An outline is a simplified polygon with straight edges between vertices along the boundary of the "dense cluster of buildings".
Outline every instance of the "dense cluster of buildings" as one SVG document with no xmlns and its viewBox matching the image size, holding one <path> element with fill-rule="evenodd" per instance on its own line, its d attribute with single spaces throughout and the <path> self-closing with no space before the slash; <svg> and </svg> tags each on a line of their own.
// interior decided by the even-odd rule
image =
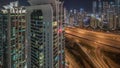
<svg viewBox="0 0 120 68">
<path fill-rule="evenodd" d="M 30 4 L 30 6 L 21 6 L 17 0 L 17 2 L 13 2 L 8 5 L 5 5 L 3 10 L 1 11 L 0 12 L 0 68 L 65 68 L 65 58 L 64 47 L 65 43 L 64 40 L 64 25 L 65 19 L 64 21 L 65 10 L 63 7 L 63 2 L 61 2 L 58 0 L 28 0 Z"/>
<path fill-rule="evenodd" d="M 88 13 L 86 12 L 82 9 L 80 9 L 80 11 L 75 10 L 71 10 L 68 14 L 69 20 L 69 24 L 72 25 L 78 26 L 82 28 L 82 27 L 86 27 L 90 26 L 91 28 L 98 29 L 112 30 L 116 30 L 120 29 L 120 0 L 116 0 L 113 2 L 104 1 L 98 0 L 97 2 L 97 0 L 93 2 L 93 13 Z"/>
<path fill-rule="evenodd" d="M 115 0 L 114 2 L 103 1 L 99 0 L 100 1 L 94 1 L 93 4 L 93 14 L 97 16 L 94 17 L 100 22 L 94 23 L 92 24 L 96 26 L 94 27 L 98 27 L 102 29 L 103 28 L 107 29 L 106 28 L 109 30 L 113 30 L 120 29 L 120 11 L 119 13 L 120 9 L 120 1 L 119 0 Z"/>
</svg>

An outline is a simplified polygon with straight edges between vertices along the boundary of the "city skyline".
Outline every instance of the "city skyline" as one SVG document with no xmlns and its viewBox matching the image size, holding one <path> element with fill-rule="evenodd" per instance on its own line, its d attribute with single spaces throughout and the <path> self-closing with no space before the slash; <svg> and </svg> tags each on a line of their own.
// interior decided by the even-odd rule
<svg viewBox="0 0 120 68">
<path fill-rule="evenodd" d="M 66 0 L 14 0 L 0 0 L 0 4 L 2 8 L 0 8 L 0 68 L 120 68 L 120 35 L 120 0 Z M 111 2 L 111 1 L 115 1 L 116 2 Z"/>
</svg>

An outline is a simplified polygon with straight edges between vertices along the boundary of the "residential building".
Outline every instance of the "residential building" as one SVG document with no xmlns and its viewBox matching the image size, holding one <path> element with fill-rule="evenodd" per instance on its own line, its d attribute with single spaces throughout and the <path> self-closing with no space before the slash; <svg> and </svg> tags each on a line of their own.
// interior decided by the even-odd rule
<svg viewBox="0 0 120 68">
<path fill-rule="evenodd" d="M 34 0 L 29 0 L 29 1 L 31 5 L 32 6 L 30 6 L 26 8 L 27 12 L 27 29 L 28 33 L 27 31 L 28 39 L 28 54 L 27 58 L 28 58 L 27 62 L 28 62 L 27 64 L 28 68 L 60 68 L 60 67 L 64 68 L 65 67 L 61 64 L 63 63 L 64 65 L 64 44 L 63 46 L 64 40 L 62 39 L 64 39 L 62 31 L 63 25 L 62 27 L 63 23 L 64 20 L 62 19 L 64 18 L 62 7 L 63 6 L 61 2 L 55 0 L 49 1 L 51 2 L 44 0 L 46 1 Z"/>
<path fill-rule="evenodd" d="M 6 58 L 7 58 L 6 54 L 7 48 L 7 27 L 8 19 L 8 15 L 7 14 L 2 12 L 1 10 L 0 12 L 0 68 L 4 68 L 6 63 Z"/>
<path fill-rule="evenodd" d="M 9 5 L 4 6 L 5 10 L 7 11 L 7 15 L 8 19 L 6 20 L 8 20 L 6 26 L 7 24 L 6 29 L 7 27 L 6 37 L 7 41 L 4 43 L 6 43 L 6 47 L 4 47 L 5 49 L 5 55 L 4 60 L 5 58 L 4 68 L 24 68 L 26 64 L 26 54 L 25 49 L 26 45 L 25 40 L 26 42 L 26 21 L 25 12 L 22 11 L 24 11 L 23 7 L 18 7 L 18 2 L 11 2 L 13 3 L 9 3 L 11 4 Z M 11 9 L 10 7 L 11 5 Z M 5 28 L 4 30 L 6 30 Z"/>
</svg>

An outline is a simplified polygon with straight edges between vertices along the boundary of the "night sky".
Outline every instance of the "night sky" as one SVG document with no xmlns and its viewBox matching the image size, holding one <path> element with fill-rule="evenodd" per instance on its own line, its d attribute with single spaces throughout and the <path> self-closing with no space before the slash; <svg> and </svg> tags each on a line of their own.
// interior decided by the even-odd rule
<svg viewBox="0 0 120 68">
<path fill-rule="evenodd" d="M 92 11 L 92 2 L 96 0 L 61 0 L 64 1 L 64 5 L 69 11 L 70 9 L 76 9 L 79 10 L 80 8 L 84 8 L 86 11 Z M 2 4 L 10 1 L 15 1 L 15 0 L 0 0 L 0 6 Z M 20 0 L 22 2 L 24 1 L 24 5 L 26 0 Z M 105 1 L 114 1 L 114 0 L 105 0 Z M 97 0 L 96 1 L 97 1 Z"/>
<path fill-rule="evenodd" d="M 70 9 L 76 9 L 79 10 L 80 8 L 84 8 L 86 11 L 92 11 L 92 3 L 93 1 L 98 1 L 98 0 L 63 0 L 64 1 L 65 6 L 69 11 Z M 104 0 L 104 1 L 115 1 L 115 0 Z M 103 0 L 102 1 L 103 1 Z"/>
</svg>

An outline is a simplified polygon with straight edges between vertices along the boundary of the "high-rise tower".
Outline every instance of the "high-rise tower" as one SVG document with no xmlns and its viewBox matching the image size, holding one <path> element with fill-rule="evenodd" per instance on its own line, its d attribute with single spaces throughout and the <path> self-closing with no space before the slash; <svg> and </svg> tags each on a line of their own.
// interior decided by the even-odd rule
<svg viewBox="0 0 120 68">
<path fill-rule="evenodd" d="M 102 4 L 101 0 L 99 0 L 99 7 L 98 5 L 99 9 L 99 13 L 101 16 L 102 10 Z"/>
<path fill-rule="evenodd" d="M 97 11 L 97 2 L 95 1 L 93 1 L 93 13 L 96 13 Z"/>
<path fill-rule="evenodd" d="M 3 42 L 3 15 L 1 11 L 0 14 L 0 68 L 4 67 L 3 66 L 3 61 L 4 53 L 3 50 L 4 52 L 3 45 L 4 47 Z"/>
<path fill-rule="evenodd" d="M 115 0 L 116 10 L 117 15 L 116 16 L 118 25 L 118 29 L 120 29 L 120 0 Z"/>
<path fill-rule="evenodd" d="M 62 27 L 64 19 L 63 11 L 62 6 L 64 5 L 60 2 L 55 0 L 51 0 L 50 2 L 45 0 L 45 1 L 36 0 L 33 0 L 29 1 L 32 6 L 28 7 L 27 6 L 27 10 L 28 14 L 27 12 L 28 31 L 27 33 L 29 41 L 28 39 L 28 53 L 29 51 L 28 56 L 28 68 L 62 68 L 60 67 L 64 68 L 64 65 L 62 65 L 62 63 L 64 64 L 64 44 L 63 46 L 64 41 L 63 32 L 63 25 Z"/>
<path fill-rule="evenodd" d="M 6 38 L 7 38 L 6 44 L 7 44 L 5 48 L 6 48 L 5 53 L 5 58 L 6 56 L 5 61 L 6 61 L 4 67 L 5 68 L 24 68 L 25 66 L 26 59 L 25 56 L 26 58 L 25 49 L 26 43 L 25 45 L 26 37 L 26 33 L 25 35 L 26 31 L 26 22 L 25 17 L 26 19 L 25 14 L 26 13 L 22 11 L 24 10 L 23 7 L 18 7 L 18 2 L 11 2 L 13 3 L 9 3 L 11 4 L 3 7 L 7 10 L 7 12 L 8 16 L 7 14 L 8 20 L 7 18 L 8 22 L 7 20 L 7 25 L 6 29 L 7 27 L 7 31 L 6 35 L 7 34 Z"/>
<path fill-rule="evenodd" d="M 7 46 L 7 27 L 8 19 L 8 15 L 6 13 L 0 12 L 0 68 L 4 67 L 2 68 L 4 68 L 5 64 L 6 66 L 6 62 L 7 54 L 6 56 Z"/>
</svg>

